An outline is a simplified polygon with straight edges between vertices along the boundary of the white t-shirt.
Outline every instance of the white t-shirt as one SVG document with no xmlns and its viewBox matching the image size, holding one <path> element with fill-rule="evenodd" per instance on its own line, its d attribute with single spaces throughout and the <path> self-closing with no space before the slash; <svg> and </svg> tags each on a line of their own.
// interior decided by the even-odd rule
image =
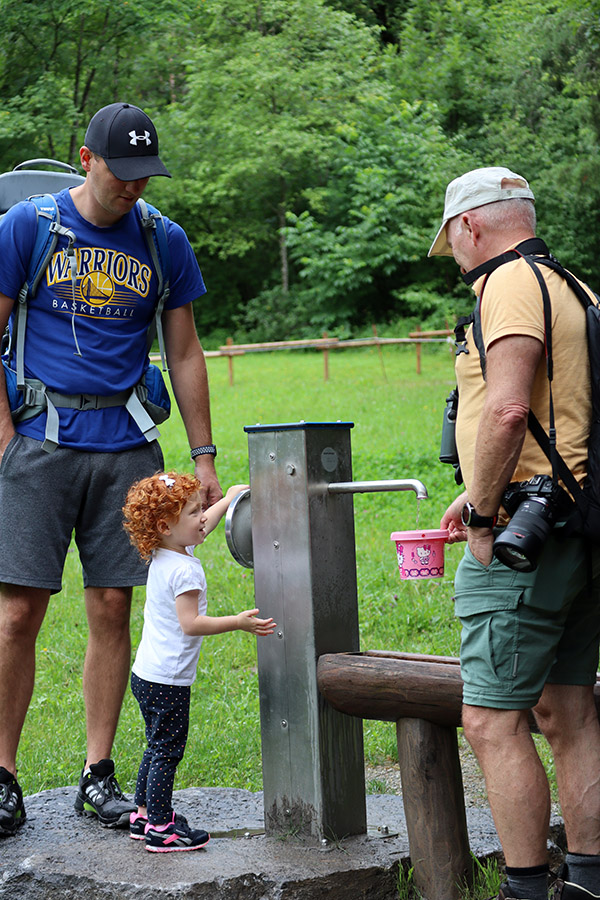
<svg viewBox="0 0 600 900">
<path fill-rule="evenodd" d="M 175 602 L 177 596 L 192 590 L 198 590 L 198 614 L 205 615 L 207 608 L 207 591 L 205 574 L 200 560 L 193 556 L 193 547 L 186 547 L 187 555 L 161 548 L 154 551 L 148 574 L 142 636 L 133 667 L 133 672 L 142 679 L 163 684 L 188 686 L 194 682 L 203 637 L 186 635 L 182 629 L 177 616 Z"/>
</svg>

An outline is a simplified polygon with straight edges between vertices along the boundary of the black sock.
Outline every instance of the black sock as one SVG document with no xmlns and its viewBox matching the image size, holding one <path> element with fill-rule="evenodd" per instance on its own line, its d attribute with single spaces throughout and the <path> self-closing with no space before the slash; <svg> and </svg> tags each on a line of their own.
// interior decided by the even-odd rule
<svg viewBox="0 0 600 900">
<path fill-rule="evenodd" d="M 595 895 L 600 896 L 600 856 L 596 855 L 569 853 L 568 851 L 565 860 L 567 867 L 567 880 L 591 892 Z"/>
<path fill-rule="evenodd" d="M 506 867 L 507 878 L 509 887 L 513 896 L 519 900 L 547 900 L 548 894 L 548 882 L 549 864 L 524 868 L 518 867 Z"/>
</svg>

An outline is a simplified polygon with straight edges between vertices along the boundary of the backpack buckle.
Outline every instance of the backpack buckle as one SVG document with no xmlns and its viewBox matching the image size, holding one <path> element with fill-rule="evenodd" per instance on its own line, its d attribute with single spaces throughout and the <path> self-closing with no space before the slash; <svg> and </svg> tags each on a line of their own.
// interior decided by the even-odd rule
<svg viewBox="0 0 600 900">
<path fill-rule="evenodd" d="M 23 403 L 26 408 L 35 407 L 40 407 L 40 409 L 44 409 L 46 405 L 46 398 L 44 390 L 33 386 L 26 382 L 22 389 L 23 393 Z"/>
<path fill-rule="evenodd" d="M 77 408 L 82 411 L 90 410 L 94 410 L 98 408 L 98 399 L 97 395 L 80 394 L 79 397 L 79 404 Z"/>
</svg>

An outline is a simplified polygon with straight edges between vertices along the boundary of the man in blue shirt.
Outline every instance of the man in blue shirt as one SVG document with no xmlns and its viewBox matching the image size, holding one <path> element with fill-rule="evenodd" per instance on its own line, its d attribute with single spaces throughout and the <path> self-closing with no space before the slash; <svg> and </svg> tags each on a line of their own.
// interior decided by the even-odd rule
<svg viewBox="0 0 600 900">
<path fill-rule="evenodd" d="M 18 743 L 34 685 L 35 644 L 51 595 L 60 591 L 65 556 L 74 533 L 80 555 L 89 632 L 83 678 L 87 733 L 87 754 L 75 804 L 77 812 L 95 816 L 108 828 L 127 824 L 134 805 L 124 797 L 115 778 L 111 751 L 130 666 L 129 612 L 133 585 L 145 584 L 146 570 L 123 530 L 121 508 L 130 483 L 163 468 L 163 458 L 154 432 L 144 434 L 124 403 L 148 369 L 147 334 L 157 306 L 157 276 L 136 205 L 152 175 L 170 176 L 158 154 L 158 139 L 153 123 L 141 109 L 122 102 L 103 107 L 91 120 L 79 155 L 86 182 L 55 195 L 61 224 L 74 234 L 76 277 L 68 266 L 66 238 L 59 242 L 34 299 L 28 303 L 24 353 L 25 379 L 36 379 L 65 403 L 58 405 L 58 448 L 47 453 L 47 412 L 13 423 L 6 390 L 0 386 L 0 514 L 4 523 L 0 549 L 0 834 L 13 834 L 26 818 L 16 764 Z M 192 302 L 206 291 L 193 251 L 182 228 L 167 219 L 165 225 L 171 263 L 170 293 L 161 319 L 173 391 L 187 432 L 197 477 L 202 481 L 207 506 L 223 496 L 215 472 L 205 360 L 194 326 Z M 0 330 L 14 326 L 15 300 L 24 282 L 36 232 L 36 212 L 32 203 L 22 202 L 11 209 L 0 223 Z M 72 398 L 85 398 L 86 403 L 67 403 Z"/>
</svg>

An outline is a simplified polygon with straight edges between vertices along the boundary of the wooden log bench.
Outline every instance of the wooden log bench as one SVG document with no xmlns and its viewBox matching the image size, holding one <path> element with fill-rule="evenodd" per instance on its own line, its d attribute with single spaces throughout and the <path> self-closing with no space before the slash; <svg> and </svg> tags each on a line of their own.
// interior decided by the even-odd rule
<svg viewBox="0 0 600 900">
<path fill-rule="evenodd" d="M 410 852 L 417 887 L 428 900 L 457 900 L 460 886 L 470 882 L 472 871 L 456 728 L 461 725 L 462 685 L 459 660 L 455 658 L 382 651 L 369 651 L 362 653 L 336 653 L 319 656 L 317 667 L 317 681 L 320 693 L 334 709 L 352 716 L 396 723 L 399 765 Z M 596 705 L 600 713 L 600 683 L 595 686 Z M 532 716 L 531 729 L 537 730 Z"/>
<path fill-rule="evenodd" d="M 427 900 L 457 900 L 460 893 L 459 886 L 470 883 L 472 866 L 469 847 L 464 794 L 456 728 L 461 720 L 462 688 L 459 660 L 446 657 L 434 657 L 379 651 L 362 653 L 336 653 L 319 656 L 317 667 L 317 681 L 320 693 L 333 708 L 348 715 L 396 723 L 398 754 L 410 854 L 416 885 Z"/>
</svg>

